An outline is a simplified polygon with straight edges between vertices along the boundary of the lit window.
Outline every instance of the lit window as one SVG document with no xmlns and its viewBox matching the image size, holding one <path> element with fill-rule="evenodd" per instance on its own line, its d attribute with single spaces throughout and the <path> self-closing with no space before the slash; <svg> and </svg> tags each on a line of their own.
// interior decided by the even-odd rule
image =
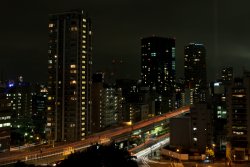
<svg viewBox="0 0 250 167">
<path fill-rule="evenodd" d="M 49 28 L 51 28 L 55 26 L 53 25 L 55 24 L 51 23 L 49 24 Z"/>
<path fill-rule="evenodd" d="M 69 29 L 73 32 L 74 32 L 78 30 L 79 29 L 75 26 L 74 26 Z"/>
<path fill-rule="evenodd" d="M 71 68 L 76 68 L 76 65 L 75 64 L 71 64 L 70 67 Z"/>
<path fill-rule="evenodd" d="M 70 97 L 70 100 L 75 101 L 73 100 L 78 100 L 74 97 Z"/>
<path fill-rule="evenodd" d="M 48 110 L 51 110 L 51 107 L 48 107 Z"/>
<path fill-rule="evenodd" d="M 72 74 L 76 74 L 77 73 L 76 70 L 70 70 L 71 75 Z"/>
<path fill-rule="evenodd" d="M 73 81 L 70 81 L 71 86 L 72 84 L 76 84 L 76 80 L 71 80 Z"/>
<path fill-rule="evenodd" d="M 151 56 L 154 57 L 156 56 L 156 53 L 151 53 Z"/>
</svg>

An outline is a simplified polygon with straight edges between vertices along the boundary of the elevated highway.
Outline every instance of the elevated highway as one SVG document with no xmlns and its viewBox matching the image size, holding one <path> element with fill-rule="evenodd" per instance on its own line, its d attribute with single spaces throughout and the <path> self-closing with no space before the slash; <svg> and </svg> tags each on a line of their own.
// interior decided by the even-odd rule
<svg viewBox="0 0 250 167">
<path fill-rule="evenodd" d="M 24 161 L 31 162 L 55 157 L 58 159 L 62 158 L 68 153 L 82 150 L 90 146 L 95 143 L 104 143 L 115 140 L 119 138 L 119 136 L 123 136 L 127 134 L 131 134 L 133 131 L 143 129 L 143 128 L 148 129 L 153 128 L 155 124 L 160 124 L 164 122 L 169 120 L 170 118 L 177 117 L 189 112 L 190 108 L 189 105 L 164 114 L 136 123 L 130 126 L 119 127 L 109 130 L 94 134 L 89 136 L 85 140 L 69 143 L 61 143 L 52 147 L 46 147 L 34 149 L 29 149 L 20 151 L 16 151 L 4 153 L 0 153 L 0 166 L 14 163 L 18 161 Z"/>
</svg>

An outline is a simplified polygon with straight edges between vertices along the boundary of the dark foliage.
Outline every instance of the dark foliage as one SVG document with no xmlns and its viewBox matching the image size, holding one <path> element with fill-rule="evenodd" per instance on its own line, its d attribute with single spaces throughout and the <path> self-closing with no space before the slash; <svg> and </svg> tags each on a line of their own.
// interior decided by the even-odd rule
<svg viewBox="0 0 250 167">
<path fill-rule="evenodd" d="M 13 165 L 15 166 L 13 167 L 35 167 L 35 165 L 25 164 L 27 163 L 19 161 Z"/>
<path fill-rule="evenodd" d="M 113 144 L 105 146 L 106 145 L 98 145 L 98 144 L 90 147 L 85 151 L 72 154 L 66 159 L 59 164 L 59 167 L 89 167 L 87 166 L 94 167 L 138 167 L 137 162 L 133 160 L 128 151 L 120 149 Z"/>
</svg>

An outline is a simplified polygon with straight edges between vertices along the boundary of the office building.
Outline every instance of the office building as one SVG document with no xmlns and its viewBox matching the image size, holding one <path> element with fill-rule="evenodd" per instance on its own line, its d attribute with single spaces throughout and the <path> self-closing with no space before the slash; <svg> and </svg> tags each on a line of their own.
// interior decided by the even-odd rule
<svg viewBox="0 0 250 167">
<path fill-rule="evenodd" d="M 226 128 L 227 122 L 227 113 L 226 94 L 226 87 L 222 81 L 216 81 L 210 83 L 210 91 L 211 101 L 211 105 L 213 109 L 213 140 L 215 144 L 217 152 L 224 153 L 225 153 L 226 148 L 227 134 Z"/>
<path fill-rule="evenodd" d="M 31 84 L 24 81 L 22 76 L 19 76 L 17 81 L 11 81 L 7 84 L 5 92 L 6 94 L 6 99 L 10 101 L 11 105 L 11 110 L 12 120 L 11 118 L 12 124 L 12 130 L 13 130 L 22 137 L 25 133 L 29 133 L 29 135 L 33 128 L 32 115 L 32 91 Z M 13 141 L 11 142 L 14 142 L 14 138 Z"/>
<path fill-rule="evenodd" d="M 91 22 L 87 14 L 81 10 L 72 11 L 54 14 L 49 15 L 48 32 L 49 37 L 48 46 L 48 97 L 47 120 L 47 137 L 49 141 L 75 141 L 84 139 L 91 131 L 91 93 L 90 89 L 91 85 L 91 70 L 92 62 L 91 49 L 92 51 L 91 42 L 92 33 L 91 26 Z"/>
<path fill-rule="evenodd" d="M 227 83 L 230 82 L 228 83 L 232 82 L 234 77 L 233 76 L 233 67 L 224 67 L 223 69 L 222 67 L 221 74 L 221 78 L 224 83 Z"/>
<path fill-rule="evenodd" d="M 158 37 L 152 36 L 154 37 L 149 37 L 141 39 L 141 81 L 142 87 L 149 87 L 150 92 L 156 92 L 155 101 L 159 103 L 158 106 L 160 106 L 156 110 L 156 114 L 158 115 L 173 109 L 174 105 L 174 100 L 173 96 L 174 92 L 175 78 L 176 69 L 175 64 L 175 39 Z"/>
<path fill-rule="evenodd" d="M 170 145 L 181 149 L 186 149 L 194 153 L 204 153 L 206 149 L 206 147 L 208 147 L 212 146 L 212 114 L 211 110 L 206 103 L 200 103 L 198 104 L 192 105 L 190 109 L 190 115 L 182 116 L 184 117 L 174 118 L 170 119 Z M 185 138 L 185 140 L 182 139 Z"/>
<path fill-rule="evenodd" d="M 11 135 L 10 131 L 11 125 L 11 105 L 10 100 L 8 100 L 6 99 L 6 95 L 4 94 L 5 86 L 0 83 L 0 119 L 0 153 L 2 152 L 6 152 L 10 150 L 10 145 L 11 139 L 10 135 Z"/>
<path fill-rule="evenodd" d="M 250 130 L 250 92 L 250 73 L 248 72 L 244 72 L 244 76 L 240 78 L 235 78 L 232 85 L 228 90 L 227 98 L 228 98 L 227 102 L 228 110 L 228 138 L 227 153 L 227 157 L 233 160 L 250 160 L 250 134 L 249 136 Z"/>
<path fill-rule="evenodd" d="M 149 37 L 147 38 L 143 38 L 141 41 L 141 76 L 142 84 L 145 86 L 149 87 L 150 89 L 154 89 L 160 94 L 172 93 L 173 91 L 174 84 L 175 80 L 175 39 L 170 38 L 154 37 Z"/>
<path fill-rule="evenodd" d="M 92 126 L 93 132 L 97 132 L 113 126 L 119 125 L 122 121 L 123 100 L 122 93 L 122 89 L 111 86 L 108 85 L 104 83 L 104 74 L 102 73 L 96 73 L 93 75 L 92 94 Z"/>
<path fill-rule="evenodd" d="M 34 140 L 33 142 L 39 143 L 46 139 L 45 132 L 47 118 L 46 115 L 47 105 L 47 101 L 48 91 L 46 86 L 42 84 L 37 84 L 32 86 L 32 117 L 33 131 L 34 137 L 33 135 Z"/>
<path fill-rule="evenodd" d="M 193 100 L 190 100 L 195 103 L 198 102 L 202 102 L 206 101 L 207 82 L 206 61 L 206 52 L 205 48 L 203 44 L 190 43 L 190 44 L 185 47 L 184 55 L 185 53 L 184 62 L 184 72 L 185 82 L 186 88 L 191 89 L 192 89 L 193 93 Z"/>
<path fill-rule="evenodd" d="M 92 120 L 91 118 L 92 122 L 91 121 L 92 128 L 91 128 L 93 133 L 101 131 L 102 129 L 100 123 L 101 125 L 101 106 L 102 92 L 104 88 L 104 73 L 100 73 L 102 72 L 98 73 L 93 74 L 92 82 L 93 80 L 92 87 Z"/>
</svg>

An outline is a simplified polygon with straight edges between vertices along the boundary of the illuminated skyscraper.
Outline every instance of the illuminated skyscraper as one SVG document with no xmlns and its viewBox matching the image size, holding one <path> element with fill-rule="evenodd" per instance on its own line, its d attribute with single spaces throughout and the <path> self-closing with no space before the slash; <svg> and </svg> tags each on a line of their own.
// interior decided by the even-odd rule
<svg viewBox="0 0 250 167">
<path fill-rule="evenodd" d="M 221 77 L 223 82 L 232 82 L 233 80 L 233 68 L 231 67 L 226 67 L 222 69 L 221 72 Z"/>
<path fill-rule="evenodd" d="M 90 131 L 91 106 L 90 108 L 91 100 L 90 101 L 91 94 L 90 90 L 91 80 L 91 68 L 92 64 L 91 47 L 91 37 L 92 33 L 90 20 L 84 11 L 79 10 L 49 15 L 48 34 L 49 34 L 48 49 L 48 97 L 47 120 L 47 136 L 50 141 L 74 141 L 84 139 Z"/>
<path fill-rule="evenodd" d="M 152 97 L 153 97 L 155 105 L 155 115 L 159 115 L 173 109 L 174 103 L 173 92 L 174 94 L 175 74 L 175 39 L 169 38 L 156 37 L 152 36 L 154 37 L 149 37 L 141 39 L 141 83 L 143 87 L 148 87 Z"/>
<path fill-rule="evenodd" d="M 154 37 L 149 37 L 147 38 L 143 38 L 141 41 L 141 77 L 142 83 L 143 85 L 148 87 L 152 90 L 156 90 L 158 94 L 172 94 L 175 80 L 175 39 L 170 38 Z"/>
<path fill-rule="evenodd" d="M 190 43 L 189 45 L 185 47 L 185 52 L 184 50 L 185 55 L 184 60 L 184 72 L 185 82 L 186 88 L 189 88 L 193 93 L 193 103 L 197 102 L 206 101 L 207 80 L 206 63 L 206 52 L 205 47 L 201 44 Z"/>
</svg>

